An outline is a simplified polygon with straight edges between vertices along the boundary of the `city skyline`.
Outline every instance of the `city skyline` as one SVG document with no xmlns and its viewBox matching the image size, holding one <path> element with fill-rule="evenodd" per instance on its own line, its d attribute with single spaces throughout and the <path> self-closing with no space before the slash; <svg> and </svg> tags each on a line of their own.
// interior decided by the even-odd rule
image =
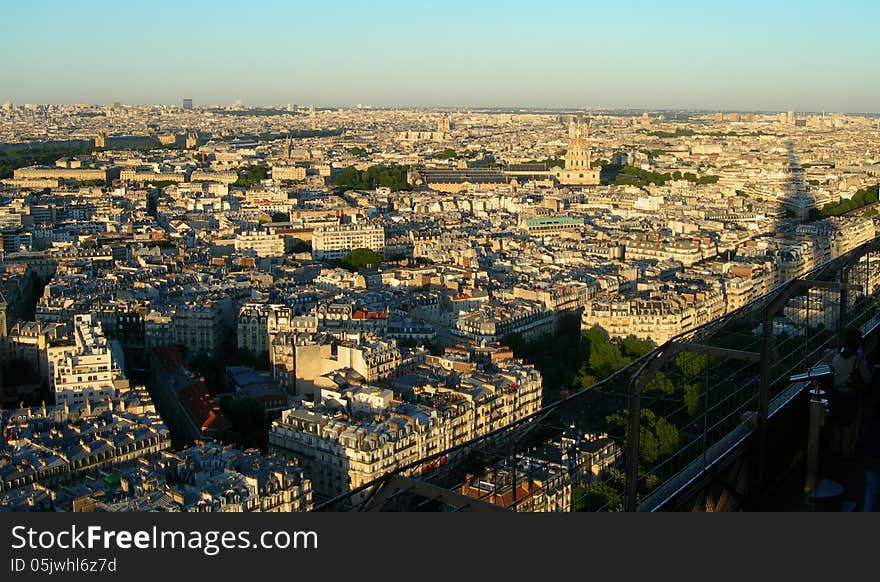
<svg viewBox="0 0 880 582">
<path fill-rule="evenodd" d="M 858 446 L 856 436 L 880 429 L 872 398 L 880 394 L 880 114 L 876 58 L 865 48 L 880 7 L 846 0 L 832 12 L 815 1 L 793 8 L 774 1 L 595 4 L 410 4 L 389 0 L 301 6 L 270 0 L 238 6 L 194 1 L 117 6 L 103 0 L 73 10 L 53 0 L 4 11 L 12 30 L 1 39 L 0 133 L 0 512 L 179 513 L 199 513 L 443 512 L 874 511 L 880 504 L 879 451 Z M 24 553 L 10 561 L 13 572 L 44 570 L 45 559 Z M 16 549 L 53 550 L 31 530 Z M 243 544 L 234 549 L 283 549 L 283 529 L 269 545 Z M 50 574 L 87 563 L 75 555 Z"/>
<path fill-rule="evenodd" d="M 19 4 L 8 7 L 8 21 L 21 23 L 0 40 L 0 49 L 17 57 L 0 64 L 0 74 L 5 80 L 0 99 L 20 103 L 162 103 L 179 105 L 183 97 L 193 97 L 196 105 L 241 101 L 248 105 L 299 103 L 345 108 L 360 103 L 378 107 L 681 109 L 759 111 L 876 112 L 880 76 L 871 54 L 861 46 L 880 10 L 868 2 L 852 1 L 830 14 L 813 1 L 793 9 L 778 2 L 712 6 L 687 1 L 665 8 L 638 1 L 622 7 L 562 3 L 537 14 L 522 3 L 478 7 L 451 1 L 444 12 L 387 1 L 378 6 L 351 1 L 338 8 L 294 7 L 269 1 L 250 11 L 211 10 L 207 3 L 193 2 L 184 7 L 156 1 L 148 9 L 96 3 L 71 14 L 58 10 L 60 3 L 45 1 L 38 21 L 25 16 L 32 7 Z M 181 26 L 158 27 L 156 21 Z"/>
</svg>

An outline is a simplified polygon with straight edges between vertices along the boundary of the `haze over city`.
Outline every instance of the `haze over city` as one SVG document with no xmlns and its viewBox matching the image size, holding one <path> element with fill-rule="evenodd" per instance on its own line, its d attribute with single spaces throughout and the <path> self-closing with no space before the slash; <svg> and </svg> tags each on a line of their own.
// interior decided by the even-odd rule
<svg viewBox="0 0 880 582">
<path fill-rule="evenodd" d="M 359 103 L 382 106 L 523 107 L 579 107 L 867 112 L 879 110 L 880 78 L 876 51 L 868 49 L 880 14 L 879 4 L 865 0 L 839 2 L 831 9 L 817 1 L 657 2 L 477 2 L 450 1 L 441 4 L 397 1 L 316 3 L 264 2 L 254 6 L 203 1 L 177 2 L 163 0 L 146 3 L 88 2 L 72 10 L 67 2 L 41 0 L 4 4 L 5 27 L 0 46 L 5 57 L 0 64 L 0 99 L 21 103 L 177 103 L 185 94 L 201 104 L 230 103 L 238 98 L 247 105 L 314 103 L 324 106 L 350 106 Z"/>
</svg>

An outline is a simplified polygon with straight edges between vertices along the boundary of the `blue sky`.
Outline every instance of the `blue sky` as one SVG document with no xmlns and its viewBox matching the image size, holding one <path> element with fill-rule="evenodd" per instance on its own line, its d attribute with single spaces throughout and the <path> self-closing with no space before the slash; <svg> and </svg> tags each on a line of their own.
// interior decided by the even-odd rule
<svg viewBox="0 0 880 582">
<path fill-rule="evenodd" d="M 182 97 L 193 97 L 195 104 L 231 103 L 236 98 L 249 105 L 288 104 L 349 105 L 611 107 L 877 112 L 880 108 L 880 3 L 873 0 L 825 2 L 768 0 L 651 2 L 639 0 L 584 2 L 459 1 L 429 2 L 389 0 L 324 2 L 143 0 L 136 2 L 30 0 L 4 2 L 0 30 L 0 101 L 43 103 L 72 102 L 179 103 Z"/>
</svg>

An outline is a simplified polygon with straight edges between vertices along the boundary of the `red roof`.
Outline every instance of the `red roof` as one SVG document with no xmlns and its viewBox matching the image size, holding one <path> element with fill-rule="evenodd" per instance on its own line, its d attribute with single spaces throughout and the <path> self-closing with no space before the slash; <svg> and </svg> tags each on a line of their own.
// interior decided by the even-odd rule
<svg viewBox="0 0 880 582">
<path fill-rule="evenodd" d="M 219 408 L 214 404 L 201 380 L 196 380 L 187 385 L 179 394 L 179 399 L 195 424 L 199 427 L 201 432 L 221 430 L 228 430 L 232 428 L 232 424 Z"/>
<path fill-rule="evenodd" d="M 352 312 L 352 319 L 357 320 L 366 320 L 387 319 L 388 316 L 386 312 L 371 312 L 364 308 L 359 308 Z"/>
</svg>

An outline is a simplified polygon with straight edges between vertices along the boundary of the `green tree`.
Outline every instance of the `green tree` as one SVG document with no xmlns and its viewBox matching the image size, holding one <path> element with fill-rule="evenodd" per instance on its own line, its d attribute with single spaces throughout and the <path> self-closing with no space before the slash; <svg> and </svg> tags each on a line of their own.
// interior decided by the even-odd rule
<svg viewBox="0 0 880 582">
<path fill-rule="evenodd" d="M 579 391 L 594 385 L 598 382 L 598 379 L 583 368 L 580 368 L 572 381 L 572 385 L 574 389 Z"/>
<path fill-rule="evenodd" d="M 376 265 L 382 262 L 382 256 L 372 250 L 363 248 L 359 248 L 352 251 L 341 260 L 341 266 L 352 271 L 357 271 L 363 268 Z"/>
<path fill-rule="evenodd" d="M 687 378 L 693 378 L 701 376 L 709 365 L 709 358 L 706 354 L 690 352 L 685 351 L 678 354 L 675 359 L 675 364 L 679 371 Z"/>
<path fill-rule="evenodd" d="M 520 358 L 532 364 L 542 373 L 545 403 L 553 401 L 559 396 L 562 389 L 581 389 L 595 384 L 596 379 L 583 368 L 583 359 L 580 320 L 576 315 L 565 315 L 560 318 L 555 333 L 526 343 L 520 334 L 511 334 L 502 338 L 502 343 L 511 348 L 516 358 Z"/>
<path fill-rule="evenodd" d="M 620 344 L 620 348 L 623 355 L 628 358 L 637 359 L 651 352 L 655 347 L 652 342 L 638 339 L 631 335 L 621 340 Z"/>
<path fill-rule="evenodd" d="M 657 372 L 651 377 L 645 385 L 643 390 L 645 394 L 658 393 L 668 395 L 675 393 L 675 385 L 670 381 L 666 375 L 661 372 Z"/>
<path fill-rule="evenodd" d="M 578 485 L 574 486 L 572 491 L 573 507 L 573 511 L 579 512 L 598 511 L 602 510 L 607 511 L 621 511 L 623 506 L 621 493 L 608 484 L 599 481 L 595 481 L 582 485 Z"/>
<path fill-rule="evenodd" d="M 353 167 L 346 168 L 336 173 L 331 180 L 332 184 L 342 190 L 355 189 L 371 190 L 380 187 L 386 187 L 396 191 L 405 190 L 411 190 L 411 186 L 407 183 L 408 166 L 392 165 L 390 166 L 371 166 L 364 171 L 360 171 Z"/>
<path fill-rule="evenodd" d="M 630 361 L 622 355 L 620 349 L 611 342 L 606 332 L 601 327 L 595 326 L 583 334 L 586 346 L 587 362 L 590 369 L 599 379 L 604 379 L 627 365 Z"/>
<path fill-rule="evenodd" d="M 661 458 L 670 455 L 678 448 L 680 441 L 678 429 L 664 418 L 657 416 L 651 409 L 643 408 L 640 415 L 639 448 L 639 459 L 642 466 L 651 466 Z M 617 432 L 627 434 L 629 410 L 625 410 L 621 413 L 616 413 L 607 417 L 607 424 Z"/>
<path fill-rule="evenodd" d="M 269 170 L 267 165 L 253 165 L 245 169 L 239 173 L 239 177 L 233 185 L 241 187 L 252 187 L 259 184 L 261 181 L 267 179 Z"/>
<path fill-rule="evenodd" d="M 702 410 L 702 397 L 699 384 L 688 384 L 684 386 L 683 395 L 683 400 L 688 412 L 689 416 L 695 416 Z"/>
<path fill-rule="evenodd" d="M 456 159 L 460 157 L 458 153 L 454 149 L 446 148 L 440 152 L 433 155 L 433 158 L 443 160 Z"/>
</svg>

